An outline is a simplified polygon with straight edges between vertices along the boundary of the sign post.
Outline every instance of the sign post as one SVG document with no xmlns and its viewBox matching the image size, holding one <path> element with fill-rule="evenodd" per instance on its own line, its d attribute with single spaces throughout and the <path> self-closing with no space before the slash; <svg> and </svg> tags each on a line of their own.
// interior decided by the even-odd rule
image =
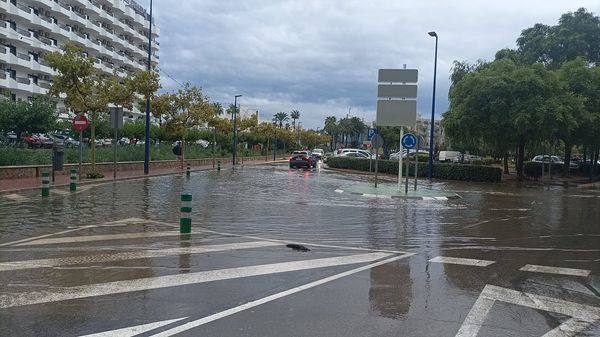
<svg viewBox="0 0 600 337">
<path fill-rule="evenodd" d="M 409 171 L 409 166 L 410 162 L 409 157 L 410 149 L 412 149 L 416 147 L 418 141 L 416 136 L 410 133 L 406 133 L 408 134 L 403 135 L 401 139 L 401 147 L 403 147 L 407 149 L 407 157 L 405 187 L 405 193 L 408 193 Z M 417 154 L 416 152 L 415 157 L 415 159 Z M 415 182 L 416 185 L 416 180 Z M 416 179 L 416 175 L 415 178 Z"/>
<path fill-rule="evenodd" d="M 110 107 L 110 114 L 111 126 L 114 130 L 113 149 L 113 179 L 116 179 L 117 165 L 117 150 L 118 134 L 118 130 L 123 127 L 123 107 Z"/>
<path fill-rule="evenodd" d="M 403 147 L 408 149 L 404 143 L 404 126 L 411 127 L 416 124 L 416 107 L 418 72 L 416 69 L 406 69 L 406 65 L 404 69 L 379 69 L 378 74 L 378 89 L 377 112 L 376 122 L 378 126 L 400 126 L 400 137 L 398 167 L 398 188 L 401 189 L 403 159 L 402 154 Z M 408 179 L 408 165 L 406 174 Z"/>
<path fill-rule="evenodd" d="M 376 129 L 374 128 L 369 128 L 368 131 L 367 135 L 368 141 L 372 148 L 373 141 L 373 137 L 374 137 L 376 133 Z M 372 156 L 369 156 L 369 172 L 372 172 Z"/>
<path fill-rule="evenodd" d="M 79 180 L 83 179 L 82 178 L 82 170 L 83 148 L 83 131 L 88 127 L 90 123 L 87 119 L 84 114 L 80 114 L 75 117 L 72 121 L 72 125 L 75 130 L 79 132 L 79 170 Z"/>
<path fill-rule="evenodd" d="M 383 138 L 376 130 L 376 134 L 373 138 L 373 145 L 375 148 L 376 155 L 375 162 L 375 186 L 377 189 L 378 183 L 378 165 L 379 153 L 379 149 L 383 144 L 384 143 Z"/>
</svg>

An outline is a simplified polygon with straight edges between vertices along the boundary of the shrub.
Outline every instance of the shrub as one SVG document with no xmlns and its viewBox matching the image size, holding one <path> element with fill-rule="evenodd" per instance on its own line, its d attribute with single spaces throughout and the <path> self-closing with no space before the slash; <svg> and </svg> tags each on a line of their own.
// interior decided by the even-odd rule
<svg viewBox="0 0 600 337">
<path fill-rule="evenodd" d="M 433 167 L 432 176 L 437 179 L 470 181 L 493 182 L 501 182 L 502 170 L 497 167 L 469 165 L 463 165 L 440 163 L 434 163 Z M 369 160 L 349 157 L 330 157 L 326 162 L 329 167 L 365 171 L 369 171 Z M 394 160 L 379 160 L 378 167 L 379 172 L 391 174 L 397 174 L 398 170 L 398 162 Z M 427 177 L 427 162 L 419 162 L 418 167 L 418 177 Z M 412 160 L 409 169 L 409 174 L 414 175 L 415 164 Z M 402 171 L 406 176 L 406 170 Z"/>
</svg>

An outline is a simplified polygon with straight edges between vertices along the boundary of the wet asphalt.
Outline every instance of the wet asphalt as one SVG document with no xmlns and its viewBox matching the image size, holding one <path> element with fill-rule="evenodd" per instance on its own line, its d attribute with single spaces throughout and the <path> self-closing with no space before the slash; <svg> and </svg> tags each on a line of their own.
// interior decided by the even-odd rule
<svg viewBox="0 0 600 337">
<path fill-rule="evenodd" d="M 450 182 L 422 186 L 458 192 L 460 199 L 441 201 L 381 199 L 334 192 L 353 185 L 369 183 L 368 178 L 319 169 L 305 171 L 274 165 L 195 173 L 189 178 L 177 175 L 102 184 L 71 193 L 58 191 L 43 200 L 36 192 L 0 196 L 0 336 L 220 336 L 545 336 L 600 336 L 600 191 L 569 188 Z M 192 236 L 178 236 L 180 193 L 192 193 Z M 300 244 L 310 251 L 299 251 L 286 247 L 288 243 Z"/>
</svg>

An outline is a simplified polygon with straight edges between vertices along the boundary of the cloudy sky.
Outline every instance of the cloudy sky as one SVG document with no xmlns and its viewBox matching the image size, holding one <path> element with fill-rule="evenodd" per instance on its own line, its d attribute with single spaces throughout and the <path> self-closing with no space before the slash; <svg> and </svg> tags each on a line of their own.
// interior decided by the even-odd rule
<svg viewBox="0 0 600 337">
<path fill-rule="evenodd" d="M 431 114 L 431 103 L 434 53 L 434 39 L 426 34 L 433 29 L 439 34 L 438 88 L 436 114 L 440 116 L 448 107 L 449 71 L 454 60 L 492 59 L 498 49 L 515 46 L 515 41 L 521 30 L 536 23 L 555 24 L 562 13 L 584 7 L 596 14 L 600 14 L 600 0 L 506 0 L 502 1 L 464 0 L 328 0 L 154 0 L 154 14 L 160 29 L 160 66 L 164 90 L 175 90 L 185 81 L 201 87 L 212 100 L 228 105 L 236 94 L 242 94 L 241 102 L 242 110 L 258 109 L 261 120 L 270 120 L 277 111 L 300 110 L 303 127 L 320 128 L 326 115 L 345 116 L 350 108 L 350 115 L 364 118 L 367 123 L 374 120 L 377 68 L 419 68 L 418 112 L 425 116 Z M 139 0 L 146 7 L 150 0 Z"/>
</svg>

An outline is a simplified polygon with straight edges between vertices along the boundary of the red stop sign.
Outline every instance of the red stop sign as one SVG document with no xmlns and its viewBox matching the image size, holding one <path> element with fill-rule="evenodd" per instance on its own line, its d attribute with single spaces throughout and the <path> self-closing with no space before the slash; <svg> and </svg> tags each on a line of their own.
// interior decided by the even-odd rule
<svg viewBox="0 0 600 337">
<path fill-rule="evenodd" d="M 73 128 L 77 131 L 81 132 L 86 129 L 89 125 L 90 124 L 88 120 L 85 116 L 86 115 L 81 114 L 81 115 L 76 116 L 72 121 Z"/>
</svg>

